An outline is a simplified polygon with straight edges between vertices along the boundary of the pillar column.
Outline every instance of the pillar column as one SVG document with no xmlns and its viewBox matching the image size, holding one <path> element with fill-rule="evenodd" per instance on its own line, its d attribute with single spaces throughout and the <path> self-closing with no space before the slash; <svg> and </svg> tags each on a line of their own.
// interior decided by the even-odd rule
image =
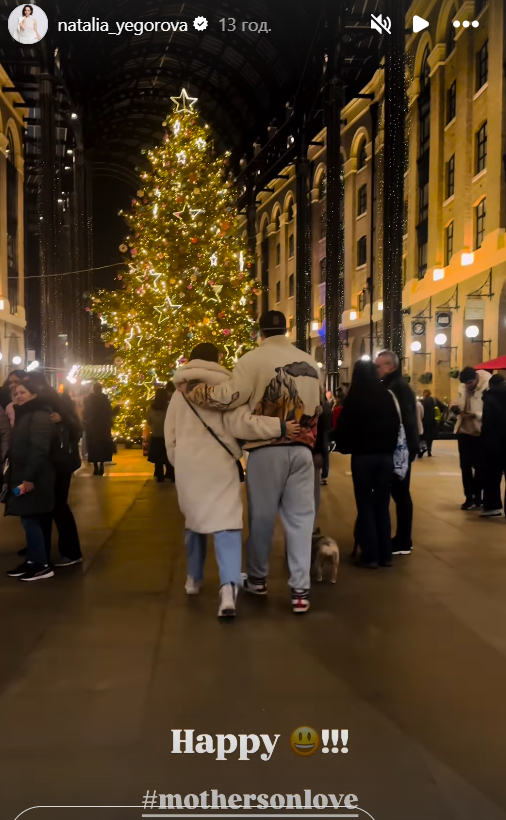
<svg viewBox="0 0 506 820">
<path fill-rule="evenodd" d="M 55 366 L 57 359 L 58 315 L 56 278 L 53 274 L 57 272 L 58 249 L 57 244 L 57 205 L 55 149 L 55 112 L 54 103 L 56 94 L 54 78 L 47 74 L 40 74 L 39 87 L 41 118 L 41 141 L 39 197 L 40 233 L 41 311 L 41 343 L 43 364 L 47 367 Z"/>
<path fill-rule="evenodd" d="M 297 199 L 296 222 L 296 316 L 296 343 L 299 348 L 310 352 L 311 348 L 310 330 L 311 312 L 311 200 L 310 177 L 310 164 L 307 157 L 305 144 L 302 144 L 299 158 L 296 165 L 296 183 Z"/>
<path fill-rule="evenodd" d="M 341 125 L 342 83 L 335 75 L 327 85 L 327 97 L 325 110 L 327 131 L 327 273 L 326 296 L 326 332 L 325 349 L 328 386 L 334 392 L 337 388 L 339 379 L 338 362 L 342 357 L 340 331 L 340 327 L 344 305 L 344 234 L 341 216 L 343 207 L 344 189 L 341 173 Z"/>
<path fill-rule="evenodd" d="M 392 22 L 391 34 L 384 37 L 385 53 L 385 136 L 384 159 L 384 207 L 383 246 L 384 263 L 383 267 L 384 337 L 385 345 L 402 357 L 402 270 L 405 137 L 405 25 L 403 3 L 388 3 L 384 1 L 385 9 Z"/>
</svg>

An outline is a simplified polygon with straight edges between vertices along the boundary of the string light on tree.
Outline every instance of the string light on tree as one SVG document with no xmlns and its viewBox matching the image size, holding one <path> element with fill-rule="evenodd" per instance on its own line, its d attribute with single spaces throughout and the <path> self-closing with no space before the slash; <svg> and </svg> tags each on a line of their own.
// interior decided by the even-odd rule
<svg viewBox="0 0 506 820">
<path fill-rule="evenodd" d="M 227 159 L 216 158 L 208 127 L 202 125 L 194 108 L 196 100 L 183 90 L 180 96 L 172 98 L 176 109 L 164 123 L 167 133 L 159 148 L 146 152 L 151 168 L 142 172 L 139 190 L 129 213 L 124 214 L 129 230 L 121 249 L 129 258 L 129 270 L 118 277 L 118 288 L 113 291 L 102 291 L 92 299 L 94 314 L 100 315 L 102 338 L 114 351 L 114 359 L 121 363 L 106 384 L 113 404 L 120 409 L 115 418 L 115 433 L 128 439 L 139 438 L 149 402 L 156 387 L 167 382 L 176 368 L 186 362 L 193 347 L 203 341 L 212 342 L 224 352 L 223 365 L 231 367 L 238 356 L 253 347 L 252 332 L 255 324 L 251 311 L 260 286 L 248 273 L 251 265 L 244 239 L 240 236 L 238 215 L 235 205 L 236 196 L 227 179 Z"/>
</svg>

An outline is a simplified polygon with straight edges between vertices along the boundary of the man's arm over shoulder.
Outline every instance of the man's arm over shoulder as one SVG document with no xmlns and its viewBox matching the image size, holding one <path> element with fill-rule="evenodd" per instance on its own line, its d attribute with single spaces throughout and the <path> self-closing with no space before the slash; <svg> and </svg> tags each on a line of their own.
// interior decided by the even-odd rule
<svg viewBox="0 0 506 820">
<path fill-rule="evenodd" d="M 222 412 L 234 409 L 248 402 L 253 391 L 253 369 L 248 360 L 250 354 L 247 354 L 237 362 L 232 374 L 232 378 L 216 386 L 200 384 L 187 395 L 188 399 L 197 405 Z"/>
</svg>

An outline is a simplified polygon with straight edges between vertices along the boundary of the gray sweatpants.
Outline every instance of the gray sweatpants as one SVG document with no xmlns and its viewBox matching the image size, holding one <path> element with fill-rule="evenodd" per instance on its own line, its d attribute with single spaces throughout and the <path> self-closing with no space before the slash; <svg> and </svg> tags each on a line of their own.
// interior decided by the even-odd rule
<svg viewBox="0 0 506 820">
<path fill-rule="evenodd" d="M 254 578 L 266 578 L 268 574 L 268 564 L 274 527 L 279 511 L 286 535 L 287 556 L 290 575 L 289 584 L 292 589 L 308 589 L 310 584 L 311 540 L 315 516 L 314 499 L 314 470 L 311 450 L 302 446 L 271 446 L 252 451 L 248 459 L 246 480 L 249 514 L 249 536 L 246 547 L 246 568 L 248 575 Z"/>
</svg>

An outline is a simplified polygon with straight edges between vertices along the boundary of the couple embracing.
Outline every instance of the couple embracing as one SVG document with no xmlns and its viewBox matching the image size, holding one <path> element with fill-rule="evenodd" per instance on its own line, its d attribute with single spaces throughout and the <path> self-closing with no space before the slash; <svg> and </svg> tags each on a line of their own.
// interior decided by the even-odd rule
<svg viewBox="0 0 506 820">
<path fill-rule="evenodd" d="M 195 348 L 188 363 L 177 370 L 173 380 L 178 389 L 169 406 L 165 424 L 165 439 L 169 461 L 174 465 L 179 505 L 186 520 L 187 594 L 197 594 L 203 579 L 207 534 L 213 534 L 220 579 L 219 617 L 235 616 L 238 586 L 253 594 L 266 595 L 269 558 L 274 527 L 279 512 L 285 529 L 292 607 L 295 613 L 307 612 L 309 605 L 311 538 L 314 522 L 314 472 L 312 455 L 319 412 L 319 376 L 317 364 L 310 355 L 294 347 L 286 337 L 286 319 L 281 312 L 271 311 L 260 317 L 260 345 L 239 360 L 232 374 L 219 365 L 219 352 L 212 344 L 204 343 Z M 240 481 L 242 448 L 238 438 L 249 455 L 246 482 L 249 519 L 249 535 L 246 547 L 246 574 L 241 576 L 242 531 L 243 517 Z"/>
</svg>

